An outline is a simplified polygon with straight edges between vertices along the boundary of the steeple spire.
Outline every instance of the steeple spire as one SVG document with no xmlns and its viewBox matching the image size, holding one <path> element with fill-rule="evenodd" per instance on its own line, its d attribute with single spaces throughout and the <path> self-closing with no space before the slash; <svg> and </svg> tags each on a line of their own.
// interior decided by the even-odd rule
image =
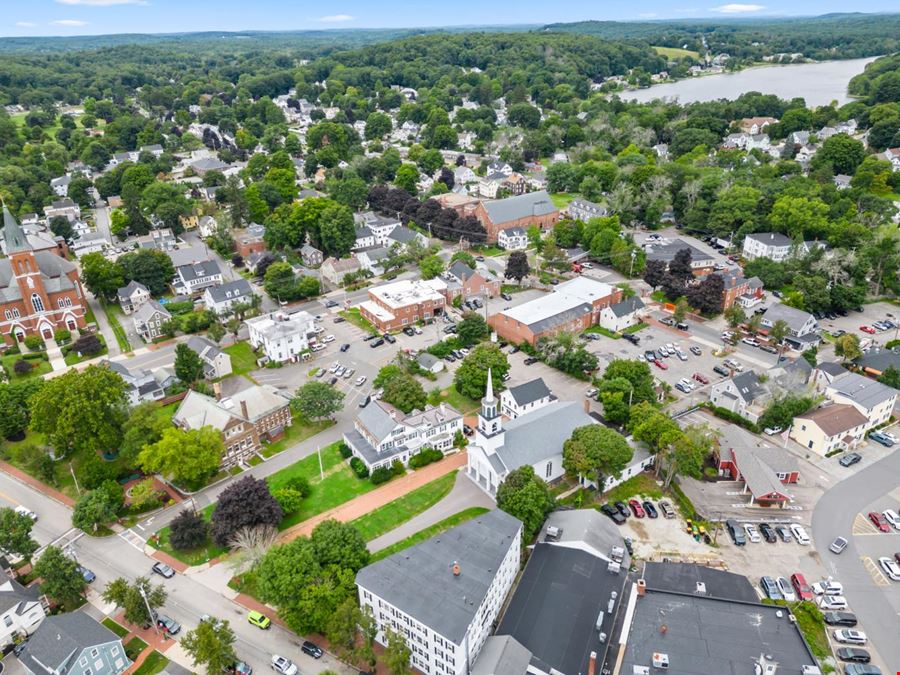
<svg viewBox="0 0 900 675">
<path fill-rule="evenodd" d="M 19 223 L 11 213 L 3 201 L 2 203 L 3 219 L 3 237 L 6 242 L 6 254 L 30 250 L 31 248 L 26 236 Z"/>
<path fill-rule="evenodd" d="M 488 403 L 494 403 L 494 397 L 492 383 L 492 371 L 489 367 L 487 378 L 486 390 L 485 394 L 484 401 Z"/>
</svg>

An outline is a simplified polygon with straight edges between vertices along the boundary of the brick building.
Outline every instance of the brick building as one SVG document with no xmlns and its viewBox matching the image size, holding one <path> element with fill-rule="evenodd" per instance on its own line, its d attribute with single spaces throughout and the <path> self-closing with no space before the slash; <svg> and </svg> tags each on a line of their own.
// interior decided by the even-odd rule
<svg viewBox="0 0 900 675">
<path fill-rule="evenodd" d="M 402 280 L 369 289 L 369 299 L 360 305 L 360 314 L 382 332 L 397 330 L 405 326 L 415 324 L 420 321 L 429 322 L 434 316 L 443 313 L 446 303 L 447 283 L 438 278 L 428 280 Z"/>
<path fill-rule="evenodd" d="M 560 219 L 560 213 L 546 191 L 538 191 L 494 201 L 486 201 L 479 203 L 475 209 L 474 214 L 484 226 L 487 233 L 487 242 L 496 244 L 500 230 L 516 227 L 527 229 L 533 225 L 537 225 L 543 230 L 549 229 Z"/>
<path fill-rule="evenodd" d="M 447 284 L 447 288 L 444 292 L 446 299 L 451 303 L 455 297 L 460 296 L 465 300 L 475 297 L 494 297 L 500 294 L 501 285 L 499 279 L 489 277 L 470 267 L 462 260 L 456 262 L 443 274 Z"/>
<path fill-rule="evenodd" d="M 55 331 L 62 329 L 74 330 L 86 327 L 86 302 L 75 265 L 57 254 L 56 250 L 35 251 L 18 222 L 4 205 L 3 210 L 3 235 L 8 258 L 0 260 L 0 330 L 6 343 L 14 343 L 29 335 L 39 335 L 45 339 L 51 339 Z"/>
</svg>

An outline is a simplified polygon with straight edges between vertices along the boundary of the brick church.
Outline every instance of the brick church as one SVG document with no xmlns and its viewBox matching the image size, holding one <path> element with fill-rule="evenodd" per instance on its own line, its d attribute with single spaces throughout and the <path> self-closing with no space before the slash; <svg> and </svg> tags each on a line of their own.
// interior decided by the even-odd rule
<svg viewBox="0 0 900 675">
<path fill-rule="evenodd" d="M 3 235 L 6 245 L 7 258 L 0 259 L 0 331 L 6 343 L 15 343 L 30 335 L 39 335 L 45 339 L 52 338 L 57 329 L 77 330 L 86 326 L 86 300 L 75 264 L 49 250 L 35 251 L 30 244 L 24 230 L 3 204 Z"/>
</svg>

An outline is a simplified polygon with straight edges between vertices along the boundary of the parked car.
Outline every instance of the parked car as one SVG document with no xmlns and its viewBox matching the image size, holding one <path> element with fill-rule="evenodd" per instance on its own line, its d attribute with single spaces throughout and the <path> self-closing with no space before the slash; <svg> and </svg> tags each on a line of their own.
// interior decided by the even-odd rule
<svg viewBox="0 0 900 675">
<path fill-rule="evenodd" d="M 282 675 L 297 675 L 299 671 L 297 666 L 288 658 L 277 655 L 273 655 L 271 661 L 271 668 Z"/>
<path fill-rule="evenodd" d="M 377 339 L 370 343 L 370 347 L 372 348 L 376 348 L 381 346 L 385 343 L 384 339 L 380 338 Z"/>
<path fill-rule="evenodd" d="M 343 317 L 338 316 L 333 319 L 333 323 L 337 324 L 342 323 L 346 321 L 347 320 Z"/>
<path fill-rule="evenodd" d="M 789 543 L 793 541 L 793 537 L 790 530 L 787 526 L 782 525 L 775 528 L 777 534 L 785 543 Z"/>
<path fill-rule="evenodd" d="M 853 629 L 842 628 L 834 631 L 833 636 L 836 641 L 846 644 L 855 644 L 862 645 L 867 643 L 867 637 L 864 632 Z"/>
<path fill-rule="evenodd" d="M 504 292 L 505 293 L 501 293 L 501 298 L 506 301 L 511 301 L 513 297 L 509 294 Z"/>
<path fill-rule="evenodd" d="M 629 510 L 627 505 L 624 502 L 618 501 L 614 505 L 615 507 L 623 517 L 628 518 L 631 514 L 630 510 Z"/>
<path fill-rule="evenodd" d="M 785 601 L 790 602 L 796 601 L 797 597 L 791 584 L 788 579 L 780 575 L 776 580 L 776 583 Z"/>
<path fill-rule="evenodd" d="M 866 325 L 864 325 L 859 327 L 859 330 L 868 334 L 875 334 L 876 330 L 870 326 Z"/>
<path fill-rule="evenodd" d="M 252 675 L 253 671 L 252 667 L 248 664 L 242 661 L 238 661 L 223 668 L 224 672 L 230 673 L 232 675 Z"/>
<path fill-rule="evenodd" d="M 658 513 L 654 505 L 648 500 L 642 501 L 642 505 L 648 517 L 652 519 L 658 518 Z"/>
<path fill-rule="evenodd" d="M 314 643 L 307 640 L 302 643 L 301 647 L 301 651 L 306 654 L 313 657 L 313 658 L 318 659 L 322 657 L 324 653 L 322 649 Z"/>
<path fill-rule="evenodd" d="M 474 433 L 474 429 L 470 426 L 464 423 L 463 427 L 463 431 L 466 436 L 472 436 Z"/>
<path fill-rule="evenodd" d="M 884 518 L 892 527 L 896 529 L 900 529 L 900 515 L 895 510 L 891 509 L 887 509 L 882 512 Z"/>
<path fill-rule="evenodd" d="M 867 515 L 868 518 L 875 527 L 881 532 L 890 532 L 891 528 L 887 522 L 881 514 L 877 512 L 869 512 Z"/>
<path fill-rule="evenodd" d="M 371 395 L 367 395 L 365 398 L 360 401 L 359 406 L 361 408 L 365 408 L 371 401 Z"/>
<path fill-rule="evenodd" d="M 627 520 L 617 509 L 612 506 L 608 504 L 601 505 L 601 512 L 608 516 L 612 521 L 618 525 L 622 524 Z"/>
<path fill-rule="evenodd" d="M 823 613 L 823 618 L 826 624 L 833 625 L 851 627 L 856 626 L 858 622 L 855 614 L 848 612 L 832 611 Z"/>
<path fill-rule="evenodd" d="M 846 609 L 848 605 L 844 596 L 838 595 L 823 595 L 819 601 L 819 608 L 822 610 L 839 610 Z"/>
<path fill-rule="evenodd" d="M 653 363 L 662 370 L 668 370 L 668 365 L 666 364 L 662 361 L 658 359 Z"/>
<path fill-rule="evenodd" d="M 849 467 L 862 460 L 862 456 L 858 453 L 853 452 L 844 455 L 839 459 L 839 464 L 844 467 Z"/>
<path fill-rule="evenodd" d="M 830 579 L 825 579 L 821 581 L 815 582 L 812 586 L 813 592 L 817 595 L 833 595 L 837 596 L 843 594 L 843 587 L 841 583 Z"/>
<path fill-rule="evenodd" d="M 26 516 L 34 522 L 38 521 L 38 517 L 36 513 L 30 509 L 22 505 L 18 505 L 20 506 L 16 506 L 14 510 L 16 514 Z"/>
<path fill-rule="evenodd" d="M 539 361 L 539 359 L 535 357 L 529 357 L 525 359 L 524 360 L 524 365 L 529 366 Z"/>
<path fill-rule="evenodd" d="M 900 565 L 893 559 L 889 557 L 879 557 L 879 564 L 886 575 L 893 581 L 900 581 Z"/>
<path fill-rule="evenodd" d="M 783 432 L 783 427 L 778 426 L 774 427 L 766 427 L 763 432 L 768 435 L 776 435 Z"/>
<path fill-rule="evenodd" d="M 709 379 L 701 373 L 697 372 L 692 375 L 693 379 L 702 384 L 705 385 L 709 384 Z"/>
<path fill-rule="evenodd" d="M 396 342 L 396 338 L 392 335 L 388 333 L 386 333 L 382 336 L 385 341 L 386 341 L 391 344 L 393 344 Z"/>
<path fill-rule="evenodd" d="M 669 502 L 665 500 L 661 500 L 659 503 L 659 507 L 663 514 L 664 518 L 670 519 L 675 517 L 675 511 Z"/>
<path fill-rule="evenodd" d="M 760 580 L 760 585 L 766 598 L 773 600 L 782 600 L 783 598 L 779 589 L 774 579 L 768 576 L 763 576 Z"/>
<path fill-rule="evenodd" d="M 870 440 L 872 440 L 886 447 L 891 447 L 894 445 L 894 441 L 890 438 L 883 434 L 877 431 L 872 431 L 869 435 Z"/>
<path fill-rule="evenodd" d="M 407 326 L 403 328 L 403 332 L 407 335 L 411 337 L 415 335 L 415 332 L 412 327 L 408 326 Z"/>
<path fill-rule="evenodd" d="M 693 354 L 697 356 L 701 356 L 702 354 L 702 350 L 698 346 L 692 345 L 689 349 Z"/>
<path fill-rule="evenodd" d="M 268 629 L 271 625 L 271 620 L 265 615 L 257 611 L 248 611 L 248 622 L 257 627 L 263 629 Z"/>
<path fill-rule="evenodd" d="M 338 376 L 334 375 L 336 376 L 332 376 L 329 381 L 329 384 L 333 386 L 337 383 L 338 379 Z"/>
<path fill-rule="evenodd" d="M 165 578 L 171 578 L 175 576 L 175 570 L 167 564 L 160 562 L 156 562 L 151 568 L 153 572 L 162 576 Z"/>
<path fill-rule="evenodd" d="M 834 652 L 840 660 L 845 662 L 860 663 L 866 664 L 870 662 L 871 657 L 868 651 L 860 648 L 850 647 L 841 647 Z"/>
<path fill-rule="evenodd" d="M 96 577 L 95 573 L 89 569 L 80 565 L 78 565 L 76 569 L 82 576 L 86 583 L 91 583 L 95 581 Z"/>
<path fill-rule="evenodd" d="M 725 523 L 726 528 L 733 542 L 737 546 L 744 546 L 746 543 L 746 539 L 744 535 L 744 532 L 737 522 L 732 519 L 728 519 Z"/>
<path fill-rule="evenodd" d="M 775 543 L 777 540 L 777 536 L 774 530 L 769 524 L 765 523 L 760 523 L 759 528 L 760 532 L 767 543 Z"/>
<path fill-rule="evenodd" d="M 637 499 L 630 499 L 628 503 L 635 517 L 640 518 L 644 518 L 646 514 L 645 513 L 643 508 L 640 503 Z"/>
<path fill-rule="evenodd" d="M 360 387 L 366 382 L 367 378 L 365 375 L 359 377 L 354 381 L 355 386 Z"/>
<path fill-rule="evenodd" d="M 157 614 L 157 627 L 163 630 L 170 635 L 174 635 L 180 632 L 181 626 L 178 622 L 164 614 Z"/>
<path fill-rule="evenodd" d="M 801 601 L 808 600 L 812 600 L 813 596 L 812 590 L 802 574 L 798 573 L 791 574 L 791 583 L 798 597 Z"/>
<path fill-rule="evenodd" d="M 761 542 L 761 537 L 756 527 L 750 523 L 746 523 L 744 527 L 747 539 L 752 543 L 757 543 Z"/>
<path fill-rule="evenodd" d="M 882 670 L 876 666 L 869 664 L 851 663 L 845 666 L 844 673 L 846 675 L 882 675 Z"/>
<path fill-rule="evenodd" d="M 713 367 L 713 371 L 718 374 L 722 375 L 723 377 L 727 377 L 731 375 L 731 373 L 728 369 L 721 365 L 717 365 Z"/>
<path fill-rule="evenodd" d="M 801 525 L 797 524 L 793 524 L 790 526 L 790 530 L 797 542 L 802 545 L 810 545 L 810 539 L 806 531 Z"/>
<path fill-rule="evenodd" d="M 345 343 L 341 345 L 340 350 L 341 352 L 345 352 L 349 350 L 350 346 L 350 344 L 349 343 Z"/>
</svg>

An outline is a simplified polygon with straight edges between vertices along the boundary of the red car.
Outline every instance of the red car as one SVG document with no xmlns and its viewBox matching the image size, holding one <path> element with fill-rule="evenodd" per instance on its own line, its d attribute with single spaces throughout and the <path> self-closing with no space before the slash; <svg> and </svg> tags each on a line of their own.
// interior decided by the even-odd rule
<svg viewBox="0 0 900 675">
<path fill-rule="evenodd" d="M 859 330 L 866 333 L 871 334 L 875 334 L 876 330 L 872 327 L 871 326 L 863 325 L 864 326 L 860 326 Z"/>
<path fill-rule="evenodd" d="M 654 361 L 654 364 L 659 368 L 663 370 L 667 370 L 669 366 L 660 360 L 658 359 Z"/>
<path fill-rule="evenodd" d="M 637 499 L 632 499 L 628 502 L 635 517 L 640 518 L 645 518 L 645 513 L 643 507 Z"/>
<path fill-rule="evenodd" d="M 791 576 L 791 582 L 796 592 L 798 597 L 801 601 L 806 600 L 812 600 L 813 596 L 813 591 L 806 581 L 804 576 L 800 573 L 796 573 Z"/>
<path fill-rule="evenodd" d="M 709 379 L 706 376 L 698 372 L 693 374 L 693 379 L 705 385 L 710 383 Z"/>
<path fill-rule="evenodd" d="M 868 518 L 877 529 L 882 532 L 887 533 L 891 531 L 890 526 L 881 514 L 877 512 L 868 512 Z"/>
</svg>

